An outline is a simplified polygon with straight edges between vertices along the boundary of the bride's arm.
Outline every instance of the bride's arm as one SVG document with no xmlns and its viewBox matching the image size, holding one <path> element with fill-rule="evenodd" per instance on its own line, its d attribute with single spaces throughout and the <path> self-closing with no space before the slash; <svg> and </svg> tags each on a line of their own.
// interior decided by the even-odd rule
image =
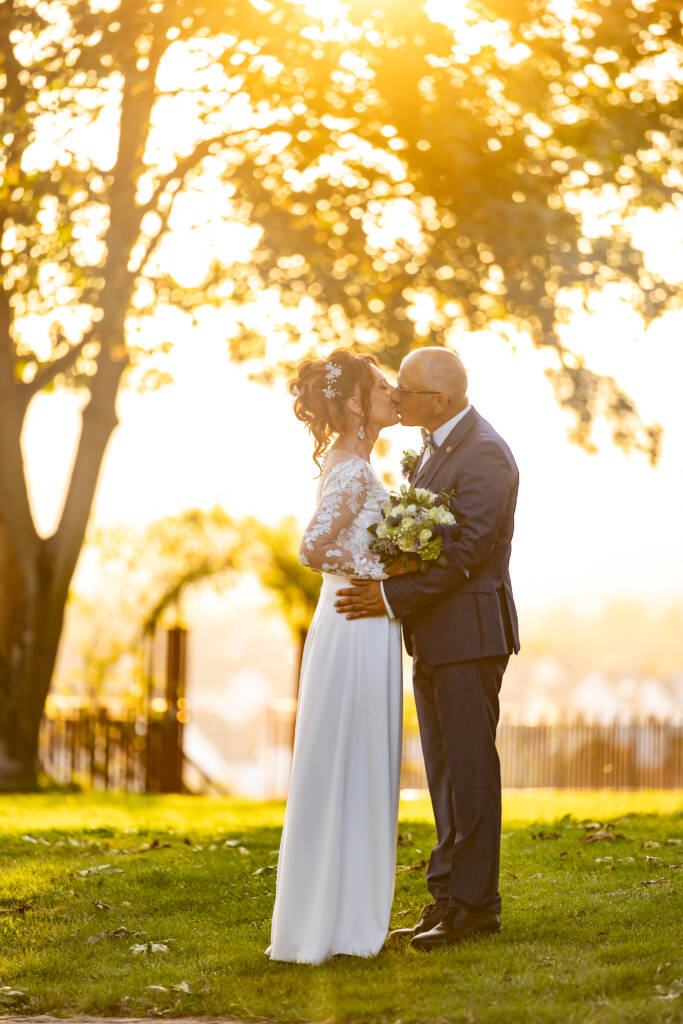
<svg viewBox="0 0 683 1024">
<path fill-rule="evenodd" d="M 349 459 L 338 463 L 330 469 L 324 484 L 319 506 L 303 534 L 299 551 L 299 558 L 302 564 L 317 571 L 352 576 L 378 575 L 376 562 L 367 555 L 367 550 L 353 551 L 346 541 L 346 533 L 363 506 L 368 487 L 370 471 L 358 460 Z"/>
</svg>

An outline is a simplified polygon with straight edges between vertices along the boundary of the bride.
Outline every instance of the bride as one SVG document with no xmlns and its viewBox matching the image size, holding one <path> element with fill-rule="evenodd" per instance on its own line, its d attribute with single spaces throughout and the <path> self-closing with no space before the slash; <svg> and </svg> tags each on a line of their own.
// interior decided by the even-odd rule
<svg viewBox="0 0 683 1024">
<path fill-rule="evenodd" d="M 295 398 L 294 414 L 307 425 L 315 440 L 314 461 L 322 470 L 316 511 L 301 540 L 300 561 L 323 574 L 321 593 L 303 653 L 292 770 L 279 859 L 269 955 L 274 960 L 319 964 L 338 953 L 366 957 L 377 954 L 385 942 L 393 897 L 401 749 L 402 688 L 400 623 L 383 617 L 348 620 L 334 610 L 335 591 L 348 584 L 348 576 L 381 579 L 387 575 L 376 556 L 368 550 L 368 526 L 377 521 L 388 496 L 368 460 L 381 428 L 398 422 L 393 399 L 394 391 L 371 358 L 338 348 L 327 360 L 305 360 L 288 387 Z"/>
</svg>

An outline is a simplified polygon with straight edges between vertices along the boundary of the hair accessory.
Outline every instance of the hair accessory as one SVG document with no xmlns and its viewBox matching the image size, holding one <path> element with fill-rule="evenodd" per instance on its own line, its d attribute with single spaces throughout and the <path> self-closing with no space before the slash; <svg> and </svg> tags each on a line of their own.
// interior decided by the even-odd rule
<svg viewBox="0 0 683 1024">
<path fill-rule="evenodd" d="M 342 367 L 333 362 L 326 363 L 325 374 L 326 386 L 322 393 L 329 399 L 339 396 L 341 392 L 337 385 L 337 382 L 342 373 Z"/>
</svg>

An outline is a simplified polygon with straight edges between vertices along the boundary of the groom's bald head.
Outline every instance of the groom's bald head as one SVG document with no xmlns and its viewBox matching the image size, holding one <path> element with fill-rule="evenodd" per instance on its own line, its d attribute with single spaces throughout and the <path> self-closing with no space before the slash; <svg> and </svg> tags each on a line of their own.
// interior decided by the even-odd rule
<svg viewBox="0 0 683 1024">
<path fill-rule="evenodd" d="M 438 347 L 424 347 L 409 353 L 402 362 L 399 371 L 399 385 L 407 389 L 434 392 L 445 395 L 449 401 L 449 406 L 460 406 L 466 397 L 468 383 L 466 370 L 459 356 L 451 350 Z"/>
</svg>

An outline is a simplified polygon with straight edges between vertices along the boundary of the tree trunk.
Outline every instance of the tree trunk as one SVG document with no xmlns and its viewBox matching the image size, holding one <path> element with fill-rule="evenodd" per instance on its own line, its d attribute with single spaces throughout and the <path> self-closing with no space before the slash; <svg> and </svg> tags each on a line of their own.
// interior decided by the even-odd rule
<svg viewBox="0 0 683 1024">
<path fill-rule="evenodd" d="M 13 508 L 15 528 L 11 531 L 0 517 L 0 791 L 30 790 L 37 787 L 38 744 L 40 724 L 57 656 L 69 588 L 83 542 L 104 453 L 116 424 L 115 401 L 121 370 L 120 365 L 106 375 L 104 388 L 92 397 L 83 415 L 81 437 L 61 521 L 57 533 L 43 540 L 31 530 L 31 541 L 23 543 L 15 537 L 29 535 L 28 527 L 23 531 L 18 529 L 27 517 L 20 509 Z"/>
<path fill-rule="evenodd" d="M 52 599 L 54 592 L 48 544 L 42 541 L 36 548 L 33 565 L 21 572 L 16 554 L 5 529 L 0 522 L 0 791 L 30 790 L 37 787 L 38 740 L 40 724 L 57 653 L 63 618 L 65 601 L 57 606 Z"/>
</svg>

